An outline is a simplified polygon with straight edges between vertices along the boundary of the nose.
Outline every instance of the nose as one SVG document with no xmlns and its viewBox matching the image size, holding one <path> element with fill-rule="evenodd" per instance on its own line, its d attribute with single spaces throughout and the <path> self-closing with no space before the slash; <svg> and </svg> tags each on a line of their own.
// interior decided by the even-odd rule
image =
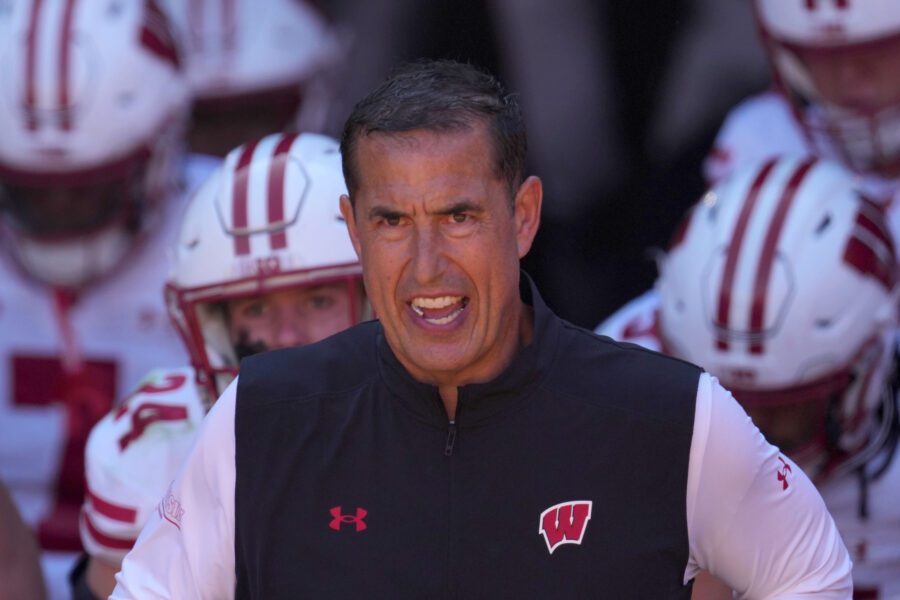
<svg viewBox="0 0 900 600">
<path fill-rule="evenodd" d="M 414 236 L 413 255 L 411 259 L 413 272 L 416 282 L 420 284 L 428 284 L 438 279 L 443 272 L 446 264 L 445 241 L 435 226 L 418 228 Z"/>
<path fill-rule="evenodd" d="M 274 344 L 272 349 L 278 349 L 305 345 L 309 343 L 308 327 L 305 319 L 303 316 L 283 311 L 280 311 L 272 323 Z"/>
</svg>

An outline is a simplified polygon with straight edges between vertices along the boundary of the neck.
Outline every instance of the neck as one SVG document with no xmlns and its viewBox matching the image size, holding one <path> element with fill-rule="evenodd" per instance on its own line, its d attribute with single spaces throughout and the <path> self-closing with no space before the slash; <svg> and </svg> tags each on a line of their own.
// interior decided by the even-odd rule
<svg viewBox="0 0 900 600">
<path fill-rule="evenodd" d="M 458 388 L 454 385 L 448 386 L 439 386 L 438 390 L 447 414 L 449 421 L 455 421 L 458 398 Z"/>
<path fill-rule="evenodd" d="M 516 339 L 509 355 L 503 363 L 501 368 L 491 373 L 489 377 L 481 378 L 475 378 L 464 383 L 475 383 L 487 381 L 499 375 L 510 363 L 518 351 L 531 343 L 533 338 L 534 320 L 533 308 L 523 304 L 520 311 L 518 327 L 516 329 Z M 458 403 L 458 387 L 465 384 L 456 381 L 436 382 L 440 397 L 450 421 L 455 421 Z"/>
</svg>

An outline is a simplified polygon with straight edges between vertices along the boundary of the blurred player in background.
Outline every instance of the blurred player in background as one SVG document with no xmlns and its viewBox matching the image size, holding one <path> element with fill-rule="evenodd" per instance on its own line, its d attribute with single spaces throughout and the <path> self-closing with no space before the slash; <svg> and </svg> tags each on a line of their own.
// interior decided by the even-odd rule
<svg viewBox="0 0 900 600">
<path fill-rule="evenodd" d="M 173 238 L 182 192 L 213 170 L 213 161 L 184 161 L 181 151 L 190 95 L 169 22 L 153 0 L 134 2 L 30 0 L 4 4 L 0 13 L 0 342 L 0 474 L 25 520 L 37 533 L 50 598 L 68 597 L 66 575 L 79 550 L 78 513 L 83 500 L 84 446 L 91 428 L 151 367 L 183 364 L 186 354 L 166 316 L 161 290 L 166 274 L 165 249 Z"/>
<path fill-rule="evenodd" d="M 837 165 L 809 158 L 784 157 L 741 168 L 710 190 L 690 212 L 662 261 L 655 290 L 642 296 L 599 327 L 598 332 L 666 352 L 703 366 L 729 388 L 770 442 L 784 450 L 816 482 L 854 560 L 855 597 L 892 598 L 900 594 L 900 461 L 894 461 L 898 438 L 894 340 L 897 332 L 897 264 L 895 247 L 880 207 L 859 195 L 853 175 Z M 789 487 L 792 474 L 788 464 L 777 475 Z M 695 598 L 704 588 L 695 586 Z"/>
<path fill-rule="evenodd" d="M 17 600 L 25 598 L 31 600 L 42 600 L 46 596 L 40 567 L 38 547 L 32 533 L 21 519 L 16 508 L 1 481 L 0 484 L 0 583 L 0 600 Z"/>
<path fill-rule="evenodd" d="M 888 215 L 895 238 L 900 231 L 900 219 L 893 198 L 900 186 L 900 80 L 895 76 L 900 68 L 900 3 L 890 0 L 845 1 L 820 0 L 754 0 L 756 20 L 762 42 L 769 58 L 775 89 L 746 100 L 730 112 L 703 167 L 708 181 L 716 182 L 740 165 L 782 154 L 811 154 L 840 162 L 861 176 L 864 191 L 876 202 L 893 206 Z"/>
<path fill-rule="evenodd" d="M 235 149 L 191 201 L 182 224 L 167 290 L 170 312 L 181 333 L 191 357 L 191 367 L 152 371 L 134 394 L 95 427 L 88 442 L 86 461 L 89 492 L 81 520 L 82 539 L 90 557 L 81 564 L 73 579 L 77 598 L 108 597 L 115 585 L 114 576 L 149 515 L 156 510 L 189 447 L 208 408 L 237 373 L 239 359 L 257 352 L 317 342 L 358 322 L 367 311 L 358 261 L 338 209 L 338 197 L 346 192 L 337 141 L 316 134 L 277 134 Z"/>
<path fill-rule="evenodd" d="M 299 126 L 304 131 L 321 131 L 325 116 L 324 106 L 328 77 L 340 55 L 337 37 L 326 15 L 304 0 L 163 0 L 181 34 L 185 51 L 186 70 L 194 99 L 189 136 L 192 151 L 221 156 L 246 141 Z"/>
</svg>

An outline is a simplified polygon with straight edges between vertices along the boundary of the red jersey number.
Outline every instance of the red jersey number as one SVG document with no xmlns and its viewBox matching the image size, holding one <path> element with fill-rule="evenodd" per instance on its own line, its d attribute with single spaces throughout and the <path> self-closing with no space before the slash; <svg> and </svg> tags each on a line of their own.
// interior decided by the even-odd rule
<svg viewBox="0 0 900 600">
<path fill-rule="evenodd" d="M 45 406 L 59 403 L 66 411 L 66 437 L 63 447 L 63 454 L 55 486 L 55 500 L 49 514 L 39 523 L 37 533 L 42 549 L 62 551 L 79 551 L 81 547 L 78 525 L 78 516 L 84 497 L 85 447 L 89 431 L 112 407 L 116 392 L 117 366 L 115 362 L 100 360 L 86 360 L 78 373 L 66 373 L 58 357 L 20 356 L 12 356 L 12 371 L 13 403 L 20 406 Z"/>
</svg>

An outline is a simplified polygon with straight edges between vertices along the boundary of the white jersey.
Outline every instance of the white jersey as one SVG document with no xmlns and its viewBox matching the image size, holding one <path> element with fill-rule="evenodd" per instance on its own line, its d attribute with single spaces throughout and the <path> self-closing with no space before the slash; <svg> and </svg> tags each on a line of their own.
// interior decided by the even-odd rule
<svg viewBox="0 0 900 600">
<path fill-rule="evenodd" d="M 133 545 L 150 514 L 156 511 L 160 501 L 192 445 L 206 411 L 192 368 L 185 367 L 180 369 L 158 369 L 148 374 L 134 393 L 98 423 L 91 432 L 86 449 L 86 469 L 87 491 L 81 517 L 81 539 L 88 554 L 117 566 Z"/>
<path fill-rule="evenodd" d="M 662 350 L 662 343 L 659 336 L 658 321 L 659 298 L 655 290 L 650 290 L 630 301 L 610 316 L 595 328 L 595 333 L 609 337 L 618 341 L 633 343 L 658 352 Z"/>
<path fill-rule="evenodd" d="M 837 157 L 824 155 L 821 149 L 814 147 L 795 117 L 787 100 L 779 93 L 773 91 L 755 95 L 739 104 L 729 112 L 703 165 L 704 175 L 708 185 L 715 184 L 739 167 L 782 155 L 817 155 L 837 161 Z M 885 207 L 887 211 L 887 218 L 895 239 L 900 240 L 900 200 L 896 199 L 900 191 L 900 178 L 888 179 L 872 174 L 859 174 L 860 188 L 869 198 Z"/>
<path fill-rule="evenodd" d="M 835 521 L 854 562 L 853 575 L 855 592 L 859 598 L 887 599 L 900 599 L 900 457 L 895 456 L 893 462 L 881 478 L 868 484 L 868 518 L 860 518 L 860 482 L 854 473 L 833 481 L 828 481 L 820 486 L 820 491 Z"/>
<path fill-rule="evenodd" d="M 900 599 L 900 499 L 900 457 L 896 457 L 884 476 L 868 484 L 868 518 L 862 519 L 859 512 L 860 489 L 857 477 L 851 474 L 838 479 L 824 482 L 819 489 L 827 507 L 834 519 L 853 560 L 853 577 L 857 597 L 877 599 Z M 658 332 L 659 297 L 655 290 L 651 290 L 629 302 L 598 326 L 595 332 L 615 339 L 638 344 L 658 352 L 662 346 Z"/>
<path fill-rule="evenodd" d="M 686 493 L 690 558 L 683 575 L 687 581 L 704 568 L 730 584 L 742 598 L 792 598 L 816 594 L 816 598 L 845 600 L 851 596 L 850 559 L 819 494 L 803 472 L 765 441 L 733 398 L 707 373 L 699 378 Z M 213 407 L 203 425 L 198 441 L 132 550 L 124 560 L 112 598 L 229 598 L 234 596 L 235 452 L 234 426 L 237 383 L 233 382 Z"/>
<path fill-rule="evenodd" d="M 220 161 L 207 157 L 191 157 L 185 162 L 185 192 L 167 202 L 157 226 L 122 267 L 84 292 L 70 307 L 50 290 L 23 277 L 7 257 L 0 257 L 0 430 L 0 478 L 6 484 L 24 520 L 36 531 L 44 553 L 43 558 L 50 598 L 68 598 L 67 573 L 80 548 L 78 516 L 83 499 L 84 447 L 90 427 L 111 409 L 115 399 L 123 398 L 150 369 L 161 366 L 181 366 L 189 361 L 182 343 L 170 323 L 163 300 L 163 285 L 168 273 L 168 255 L 188 194 L 213 171 Z"/>
</svg>

